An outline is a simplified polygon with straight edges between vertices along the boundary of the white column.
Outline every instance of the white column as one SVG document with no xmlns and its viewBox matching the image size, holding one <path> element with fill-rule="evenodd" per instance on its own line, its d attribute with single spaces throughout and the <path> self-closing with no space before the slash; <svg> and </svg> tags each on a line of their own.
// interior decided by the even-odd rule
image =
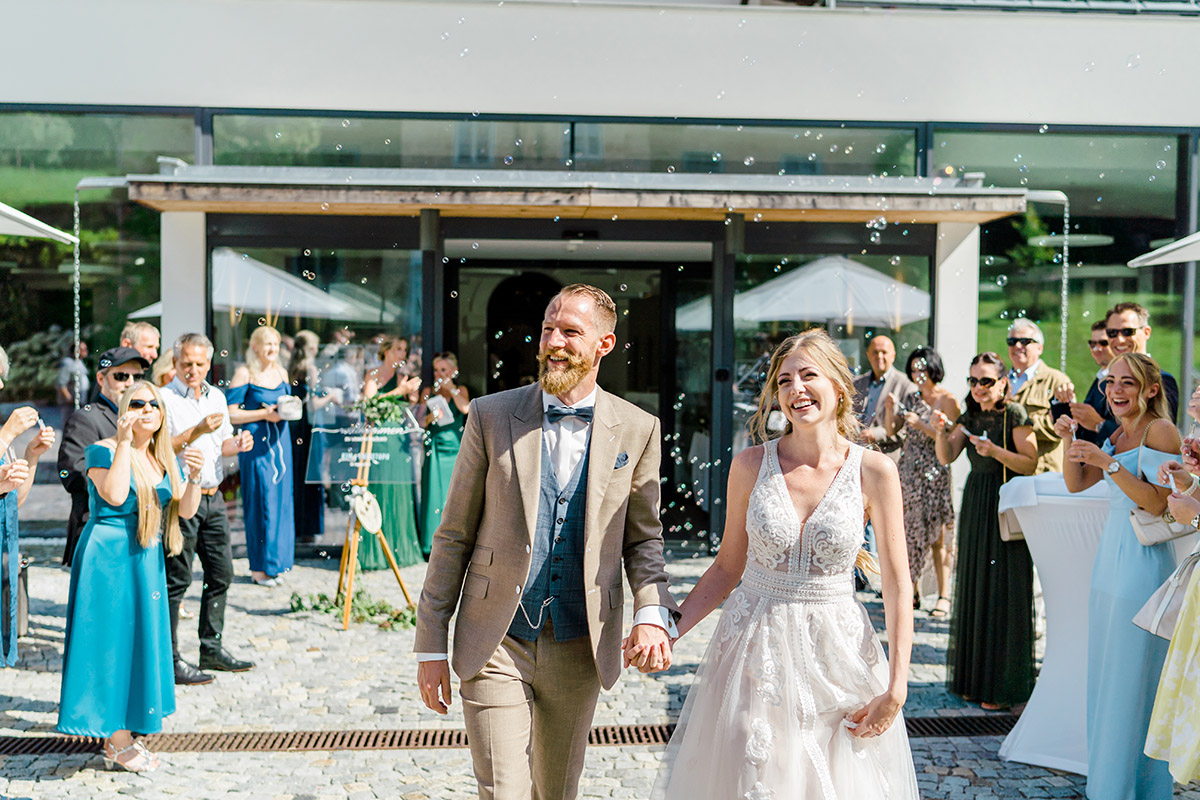
<svg viewBox="0 0 1200 800">
<path fill-rule="evenodd" d="M 192 332 L 206 333 L 207 315 L 207 279 L 206 214 L 202 212 L 162 212 L 161 217 L 161 268 L 160 283 L 162 338 L 163 348 L 169 347 L 181 334 Z"/>
<path fill-rule="evenodd" d="M 971 359 L 978 351 L 978 339 L 980 232 L 978 225 L 969 223 L 939 223 L 937 233 L 934 276 L 935 316 L 935 348 L 942 358 L 946 373 L 942 384 L 962 400 L 967 392 L 966 380 Z M 962 455 L 951 468 L 956 509 L 960 505 L 962 489 L 969 469 L 966 456 Z"/>
</svg>

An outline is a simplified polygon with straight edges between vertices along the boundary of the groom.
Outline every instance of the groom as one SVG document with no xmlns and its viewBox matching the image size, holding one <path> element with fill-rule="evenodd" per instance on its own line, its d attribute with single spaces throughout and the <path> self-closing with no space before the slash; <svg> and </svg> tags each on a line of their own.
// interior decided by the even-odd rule
<svg viewBox="0 0 1200 800">
<path fill-rule="evenodd" d="M 600 686 L 611 688 L 622 670 L 622 563 L 634 594 L 635 614 L 629 645 L 646 644 L 651 650 L 643 672 L 669 667 L 676 606 L 668 592 L 659 517 L 660 428 L 656 418 L 596 386 L 600 362 L 615 346 L 616 307 L 609 295 L 596 287 L 576 283 L 562 289 L 546 308 L 538 354 L 540 383 L 472 400 L 440 525 L 436 533 L 417 614 L 418 683 L 425 706 L 444 715 L 451 700 L 447 627 L 457 608 L 453 655 L 480 797 L 489 800 L 575 798 L 583 765 L 585 748 Z"/>
</svg>

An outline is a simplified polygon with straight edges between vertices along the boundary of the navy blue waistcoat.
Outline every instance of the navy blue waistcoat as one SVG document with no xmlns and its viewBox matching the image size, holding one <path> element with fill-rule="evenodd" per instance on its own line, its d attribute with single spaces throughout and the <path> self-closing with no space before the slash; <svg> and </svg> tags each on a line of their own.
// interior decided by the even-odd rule
<svg viewBox="0 0 1200 800">
<path fill-rule="evenodd" d="M 522 609 L 518 608 L 508 631 L 510 635 L 532 641 L 537 639 L 547 617 L 552 620 L 555 640 L 564 641 L 586 635 L 588 631 L 583 569 L 585 513 L 589 457 L 586 451 L 565 489 L 559 487 L 548 450 L 543 436 L 538 514 L 531 550 L 531 567 L 521 601 Z M 554 598 L 542 614 L 542 604 L 550 597 Z"/>
</svg>

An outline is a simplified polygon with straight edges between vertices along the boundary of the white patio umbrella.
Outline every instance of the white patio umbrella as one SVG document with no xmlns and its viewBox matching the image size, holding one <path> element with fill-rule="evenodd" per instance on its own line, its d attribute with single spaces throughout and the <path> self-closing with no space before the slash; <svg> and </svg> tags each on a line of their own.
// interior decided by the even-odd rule
<svg viewBox="0 0 1200 800">
<path fill-rule="evenodd" d="M 73 235 L 66 233 L 44 223 L 10 206 L 0 203 L 0 235 L 4 235 L 51 239 L 66 244 L 74 244 L 77 240 Z"/>
<path fill-rule="evenodd" d="M 1133 259 L 1128 262 L 1129 267 L 1134 268 L 1200 260 L 1200 232 L 1197 232 Z"/>
<path fill-rule="evenodd" d="M 895 330 L 906 324 L 929 318 L 931 311 L 930 295 L 926 292 L 845 257 L 831 256 L 813 261 L 745 292 L 736 295 L 734 301 L 735 324 L 774 321 L 816 321 L 887 327 Z M 676 315 L 676 326 L 682 330 L 704 330 L 711 326 L 711 298 L 701 298 L 678 308 Z"/>
<path fill-rule="evenodd" d="M 212 262 L 212 298 L 214 312 L 264 315 L 270 318 L 278 316 L 296 316 L 358 322 L 392 322 L 396 316 L 385 307 L 382 317 L 378 303 L 370 305 L 343 293 L 331 294 L 298 277 L 228 248 L 214 248 Z M 162 303 L 158 302 L 133 312 L 129 319 L 162 317 Z"/>
</svg>

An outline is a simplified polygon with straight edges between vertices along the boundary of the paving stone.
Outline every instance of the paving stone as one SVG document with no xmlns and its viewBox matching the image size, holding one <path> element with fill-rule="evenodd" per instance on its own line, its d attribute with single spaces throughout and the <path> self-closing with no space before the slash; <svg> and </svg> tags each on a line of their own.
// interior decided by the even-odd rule
<svg viewBox="0 0 1200 800">
<path fill-rule="evenodd" d="M 212 685 L 178 689 L 176 714 L 165 721 L 165 733 L 419 728 L 454 729 L 464 727 L 457 692 L 449 714 L 440 716 L 422 707 L 416 687 L 412 631 L 382 631 L 370 625 L 354 625 L 346 632 L 332 614 L 288 611 L 293 590 L 303 596 L 336 590 L 337 561 L 315 560 L 299 563 L 284 587 L 269 589 L 250 584 L 246 560 L 235 560 L 237 578 L 230 591 L 225 630 L 225 644 L 235 655 L 256 661 L 257 669 L 239 674 L 218 673 Z M 410 800 L 471 800 L 477 793 L 468 750 L 453 749 L 284 753 L 163 753 L 164 768 L 150 777 L 104 772 L 98 756 L 16 756 L 0 761 L 0 797 L 57 800 L 123 797 L 152 800 L 202 796 L 216 800 L 306 800 L 384 798 Z M 0 671 L 0 733 L 52 731 L 55 724 L 62 661 L 63 623 L 69 575 L 46 559 L 30 567 L 30 635 L 21 640 L 19 666 Z M 1001 761 L 998 756 L 1001 737 L 911 739 L 911 746 L 923 798 L 1082 797 L 1085 781 L 1081 776 Z M 719 616 L 713 615 L 677 644 L 673 668 L 657 675 L 626 672 L 612 692 L 601 694 L 595 720 L 597 724 L 669 723 L 678 715 Z M 978 709 L 949 694 L 944 687 L 947 625 L 917 611 L 907 716 L 978 714 Z M 580 788 L 582 798 L 644 798 L 649 794 L 664 747 L 590 747 Z M 400 606 L 403 598 L 390 571 L 360 575 L 356 583 L 374 597 Z M 675 558 L 669 566 L 682 594 L 711 562 L 708 558 Z M 181 621 L 181 649 L 187 658 L 197 658 L 196 619 Z M 410 592 L 419 592 L 424 564 L 401 570 Z M 864 593 L 873 620 L 882 624 L 882 603 Z M 1200 800 L 1200 786 L 1176 789 L 1176 799 Z M 183 607 L 198 611 L 199 573 Z"/>
</svg>

